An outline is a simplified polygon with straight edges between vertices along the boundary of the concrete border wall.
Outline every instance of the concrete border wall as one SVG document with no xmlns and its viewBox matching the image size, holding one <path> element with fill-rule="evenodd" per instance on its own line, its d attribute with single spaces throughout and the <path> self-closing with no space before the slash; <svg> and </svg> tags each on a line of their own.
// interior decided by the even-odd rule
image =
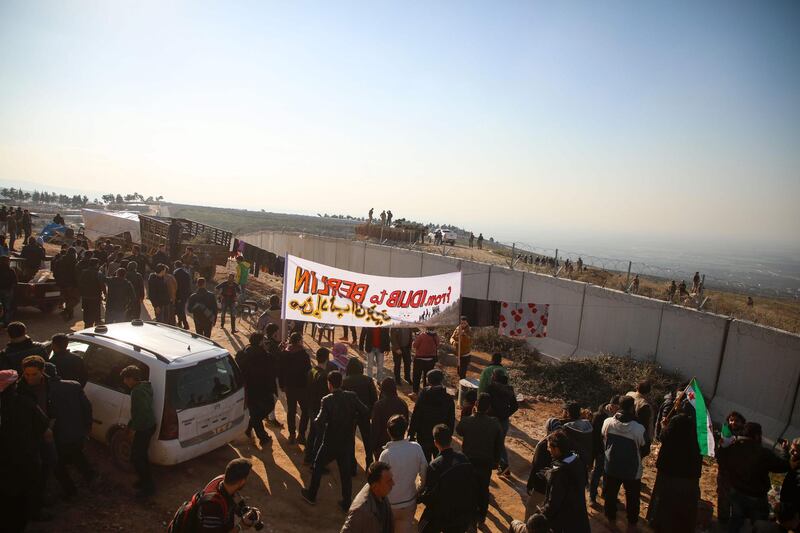
<svg viewBox="0 0 800 533">
<path fill-rule="evenodd" d="M 742 413 L 747 419 L 761 423 L 765 437 L 771 440 L 778 438 L 793 420 L 797 423 L 800 413 L 792 413 L 797 400 L 795 396 L 800 375 L 800 336 L 742 321 L 734 320 L 730 326 L 716 394 L 711 404 L 712 417 L 716 420 L 722 420 L 729 411 L 736 410 Z M 800 433 L 793 433 L 791 437 L 800 436 Z"/>
<path fill-rule="evenodd" d="M 696 377 L 711 405 L 712 416 L 717 423 L 731 410 L 738 410 L 748 418 L 762 423 L 766 440 L 773 441 L 780 436 L 800 437 L 800 399 L 797 394 L 800 377 L 800 336 L 750 323 L 671 305 L 664 302 L 577 282 L 408 249 L 369 244 L 343 239 L 295 235 L 268 231 L 242 236 L 243 240 L 279 255 L 292 254 L 355 272 L 404 277 L 423 276 L 462 271 L 462 295 L 480 299 L 550 303 L 548 338 L 528 340 L 544 354 L 559 359 L 594 356 L 600 353 L 629 354 L 638 359 L 652 360 L 685 378 Z"/>
<path fill-rule="evenodd" d="M 687 377 L 696 377 L 705 396 L 709 398 L 716 394 L 716 380 L 719 369 L 726 332 L 727 317 L 705 313 L 677 306 L 665 305 L 661 321 L 661 328 L 655 360 L 666 369 Z"/>
<path fill-rule="evenodd" d="M 622 356 L 629 355 L 640 360 L 654 360 L 657 349 L 662 312 L 665 304 L 660 301 L 594 286 L 588 285 L 585 293 L 578 349 L 575 355 L 586 357 L 602 353 L 610 353 Z"/>
</svg>

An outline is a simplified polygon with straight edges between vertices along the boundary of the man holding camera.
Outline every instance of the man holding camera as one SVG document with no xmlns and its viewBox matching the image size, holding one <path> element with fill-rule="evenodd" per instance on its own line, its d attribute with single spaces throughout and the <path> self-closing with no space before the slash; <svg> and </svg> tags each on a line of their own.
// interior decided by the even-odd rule
<svg viewBox="0 0 800 533">
<path fill-rule="evenodd" d="M 248 459 L 238 458 L 229 462 L 223 475 L 218 476 L 206 485 L 197 501 L 196 530 L 205 533 L 234 533 L 254 527 L 259 530 L 260 518 L 260 511 L 255 508 L 245 507 L 243 500 L 236 501 L 236 496 L 246 483 L 252 468 L 252 464 Z M 234 523 L 237 514 L 241 518 L 238 524 Z"/>
</svg>

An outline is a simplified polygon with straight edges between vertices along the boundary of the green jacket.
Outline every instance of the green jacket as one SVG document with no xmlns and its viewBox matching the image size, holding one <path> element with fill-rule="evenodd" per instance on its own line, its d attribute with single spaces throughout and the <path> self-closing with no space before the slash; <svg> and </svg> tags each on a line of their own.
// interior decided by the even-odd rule
<svg viewBox="0 0 800 533">
<path fill-rule="evenodd" d="M 142 381 L 135 386 L 131 391 L 131 418 L 127 426 L 135 431 L 140 431 L 149 429 L 155 427 L 156 423 L 153 406 L 153 390 L 150 381 Z"/>
<path fill-rule="evenodd" d="M 481 373 L 479 381 L 478 394 L 485 392 L 487 392 L 488 388 L 491 383 L 494 370 L 501 369 L 507 376 L 507 371 L 503 366 L 499 365 L 489 365 Z"/>
</svg>

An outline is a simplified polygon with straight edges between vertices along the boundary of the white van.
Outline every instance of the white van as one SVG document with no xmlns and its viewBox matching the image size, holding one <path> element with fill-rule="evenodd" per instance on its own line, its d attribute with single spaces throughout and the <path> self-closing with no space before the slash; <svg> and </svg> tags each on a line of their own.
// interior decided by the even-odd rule
<svg viewBox="0 0 800 533">
<path fill-rule="evenodd" d="M 157 428 L 149 449 L 150 462 L 161 465 L 171 465 L 183 462 L 220 447 L 242 433 L 246 429 L 245 396 L 240 370 L 227 350 L 212 340 L 189 331 L 159 323 L 136 320 L 129 323 L 118 323 L 98 326 L 70 334 L 68 349 L 84 359 L 88 375 L 85 391 L 93 410 L 92 437 L 111 445 L 113 458 L 121 467 L 128 468 L 130 443 L 124 430 L 130 418 L 130 393 L 123 383 L 119 373 L 127 366 L 135 365 L 141 368 L 145 379 L 152 383 L 154 408 Z"/>
</svg>

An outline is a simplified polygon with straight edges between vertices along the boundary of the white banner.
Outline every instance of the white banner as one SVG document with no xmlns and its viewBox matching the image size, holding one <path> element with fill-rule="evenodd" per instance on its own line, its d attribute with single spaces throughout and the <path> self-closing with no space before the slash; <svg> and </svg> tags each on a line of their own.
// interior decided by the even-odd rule
<svg viewBox="0 0 800 533">
<path fill-rule="evenodd" d="M 281 318 L 332 325 L 380 327 L 420 327 L 458 324 L 459 319 L 461 288 L 461 273 L 457 272 L 426 277 L 406 278 L 375 276 L 348 271 L 287 255 Z"/>
</svg>

